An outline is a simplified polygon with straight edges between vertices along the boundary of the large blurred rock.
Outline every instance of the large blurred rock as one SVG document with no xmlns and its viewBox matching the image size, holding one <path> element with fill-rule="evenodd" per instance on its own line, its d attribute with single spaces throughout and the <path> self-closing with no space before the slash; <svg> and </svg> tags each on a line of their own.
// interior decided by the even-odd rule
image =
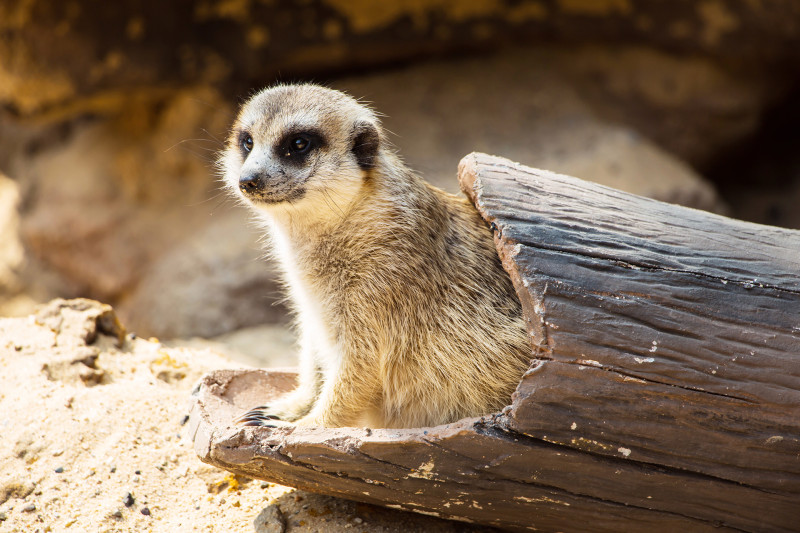
<svg viewBox="0 0 800 533">
<path fill-rule="evenodd" d="M 17 155 L 11 166 L 12 174 L 20 185 L 22 196 L 22 238 L 29 256 L 25 276 L 28 283 L 37 284 L 41 272 L 54 272 L 58 277 L 50 297 L 83 295 L 114 302 L 132 290 L 144 270 L 166 249 L 174 247 L 191 228 L 206 222 L 214 204 L 204 202 L 213 195 L 217 186 L 210 171 L 214 151 L 222 144 L 213 137 L 225 133 L 231 110 L 212 90 L 180 91 L 157 101 L 132 99 L 128 110 L 109 118 L 93 118 L 73 122 L 60 138 L 38 138 Z"/>
<path fill-rule="evenodd" d="M 384 115 L 382 119 L 404 159 L 430 181 L 453 192 L 459 191 L 455 176 L 459 159 L 472 150 L 495 154 L 532 166 L 569 174 L 648 197 L 714 211 L 724 210 L 713 188 L 689 166 L 650 141 L 648 137 L 669 137 L 668 125 L 658 122 L 637 124 L 639 131 L 605 119 L 626 114 L 629 106 L 656 114 L 666 104 L 645 91 L 629 89 L 655 83 L 650 80 L 671 76 L 676 86 L 691 85 L 674 96 L 667 111 L 682 118 L 681 124 L 691 123 L 692 116 L 703 116 L 702 124 L 723 121 L 741 133 L 752 129 L 765 98 L 762 89 L 755 84 L 737 83 L 707 63 L 683 63 L 661 53 L 610 49 L 589 49 L 576 51 L 536 50 L 485 58 L 431 63 L 382 74 L 336 81 L 333 85 L 363 99 Z M 707 154 L 720 147 L 712 134 L 699 139 L 700 127 L 686 151 L 690 155 Z M 623 102 L 620 88 L 607 89 L 607 78 L 597 79 L 596 64 L 606 65 L 606 77 L 626 80 L 619 85 L 637 96 L 635 102 Z M 615 90 L 618 98 L 608 101 L 598 97 Z M 695 80 L 697 71 L 705 72 L 706 80 Z M 712 97 L 733 102 L 727 108 Z M 729 107 L 735 107 L 737 120 L 730 118 Z"/>
<path fill-rule="evenodd" d="M 286 321 L 286 310 L 280 303 L 281 298 L 274 266 L 265 257 L 264 251 L 259 244 L 264 236 L 256 231 L 244 210 L 234 213 L 224 214 L 197 231 L 175 242 L 173 247 L 156 259 L 146 271 L 131 297 L 120 305 L 120 315 L 128 322 L 135 325 L 138 331 L 163 338 L 211 337 L 244 327 Z"/>
<path fill-rule="evenodd" d="M 453 2 L 442 0 L 396 0 L 388 3 L 365 0 L 307 0 L 303 2 L 268 2 L 253 0 L 120 0 L 112 3 L 95 0 L 11 0 L 0 4 L 0 106 L 20 115 L 74 115 L 77 109 L 106 110 L 126 107 L 131 92 L 152 94 L 171 86 L 203 83 L 249 85 L 269 82 L 275 77 L 315 76 L 385 65 L 438 54 L 494 50 L 504 47 L 535 44 L 605 42 L 654 46 L 673 52 L 700 54 L 751 71 L 779 72 L 799 61 L 800 5 L 794 0 L 702 0 L 653 1 L 649 0 L 472 0 Z"/>
<path fill-rule="evenodd" d="M 26 261 L 17 278 L 24 292 L 42 301 L 57 296 L 90 296 L 115 304 L 133 331 L 162 338 L 216 335 L 243 327 L 286 320 L 286 309 L 278 305 L 274 269 L 264 258 L 259 242 L 264 232 L 249 224 L 249 213 L 229 202 L 213 176 L 213 160 L 234 114 L 232 104 L 212 88 L 175 91 L 167 96 L 131 98 L 128 109 L 105 116 L 88 116 L 52 129 L 32 130 L 11 158 L 10 170 L 20 190 L 21 238 Z M 430 181 L 456 192 L 456 168 L 461 156 L 475 150 L 498 154 L 534 166 L 570 174 L 643 195 L 711 210 L 723 209 L 712 188 L 686 164 L 649 140 L 661 132 L 661 123 L 626 124 L 626 94 L 636 95 L 632 108 L 659 110 L 664 103 L 641 89 L 655 73 L 691 86 L 672 99 L 668 112 L 690 123 L 694 115 L 703 116 L 702 124 L 723 119 L 742 131 L 752 127 L 766 97 L 757 84 L 736 81 L 703 61 L 691 67 L 662 53 L 605 49 L 571 51 L 551 49 L 423 65 L 338 81 L 335 85 L 371 102 L 384 119 L 402 156 Z M 596 65 L 605 65 L 611 78 L 628 80 L 619 87 L 598 76 Z M 698 71 L 708 72 L 705 83 L 688 80 Z M 691 145 L 716 146 L 713 135 Z M 722 107 L 714 96 L 730 103 Z"/>
<path fill-rule="evenodd" d="M 24 285 L 20 278 L 21 270 L 24 264 L 24 252 L 19 235 L 19 219 L 18 208 L 19 196 L 17 184 L 0 172 L 0 316 L 21 315 L 29 313 L 34 308 L 34 302 L 24 291 Z"/>
</svg>

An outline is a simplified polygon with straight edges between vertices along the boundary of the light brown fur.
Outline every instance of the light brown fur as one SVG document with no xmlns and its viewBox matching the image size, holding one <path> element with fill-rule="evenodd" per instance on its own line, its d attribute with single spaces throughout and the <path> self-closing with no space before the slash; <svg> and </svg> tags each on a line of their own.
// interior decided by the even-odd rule
<svg viewBox="0 0 800 533">
<path fill-rule="evenodd" d="M 497 256 L 489 229 L 469 201 L 431 186 L 408 169 L 391 149 L 374 113 L 344 93 L 312 85 L 280 86 L 262 91 L 243 106 L 220 162 L 226 183 L 254 210 L 269 229 L 274 254 L 282 266 L 298 322 L 301 345 L 299 388 L 275 403 L 254 409 L 243 418 L 250 425 L 282 425 L 278 419 L 300 425 L 394 427 L 415 427 L 435 425 L 495 411 L 507 404 L 531 357 L 519 302 Z M 314 131 L 314 149 L 304 154 L 290 154 L 280 140 L 286 131 Z M 240 180 L 255 173 L 260 177 L 241 190 Z"/>
</svg>

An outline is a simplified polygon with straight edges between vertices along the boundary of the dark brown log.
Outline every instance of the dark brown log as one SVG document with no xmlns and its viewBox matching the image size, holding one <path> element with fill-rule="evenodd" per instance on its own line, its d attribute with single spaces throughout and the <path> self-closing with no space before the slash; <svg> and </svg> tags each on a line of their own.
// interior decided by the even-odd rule
<svg viewBox="0 0 800 533">
<path fill-rule="evenodd" d="M 402 430 L 299 428 L 295 429 L 237 428 L 230 421 L 243 411 L 292 386 L 292 373 L 224 370 L 205 377 L 193 399 L 192 422 L 196 450 L 203 460 L 246 475 L 372 503 L 519 530 L 585 531 L 690 530 L 797 531 L 800 518 L 800 232 L 755 225 L 641 198 L 572 178 L 520 166 L 502 159 L 473 153 L 461 162 L 461 184 L 495 232 L 497 248 L 522 300 L 532 339 L 534 362 L 504 413 L 440 427 Z"/>
<path fill-rule="evenodd" d="M 569 177 L 523 167 L 499 158 L 474 154 L 462 161 L 462 187 L 495 230 L 497 248 L 522 298 L 539 361 L 519 386 L 513 417 L 515 430 L 562 445 L 574 441 L 574 422 L 592 452 L 634 460 L 683 469 L 737 483 L 800 495 L 800 232 L 752 224 L 639 197 Z"/>
</svg>

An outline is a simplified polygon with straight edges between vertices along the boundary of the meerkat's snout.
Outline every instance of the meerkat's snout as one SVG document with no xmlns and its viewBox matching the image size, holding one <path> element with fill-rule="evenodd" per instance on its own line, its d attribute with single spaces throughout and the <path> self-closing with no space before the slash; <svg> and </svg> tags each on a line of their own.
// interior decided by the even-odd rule
<svg viewBox="0 0 800 533">
<path fill-rule="evenodd" d="M 242 193 L 249 196 L 255 195 L 263 190 L 266 182 L 269 178 L 269 176 L 264 177 L 261 173 L 255 172 L 250 172 L 246 173 L 242 173 L 239 178 L 239 188 Z"/>
</svg>

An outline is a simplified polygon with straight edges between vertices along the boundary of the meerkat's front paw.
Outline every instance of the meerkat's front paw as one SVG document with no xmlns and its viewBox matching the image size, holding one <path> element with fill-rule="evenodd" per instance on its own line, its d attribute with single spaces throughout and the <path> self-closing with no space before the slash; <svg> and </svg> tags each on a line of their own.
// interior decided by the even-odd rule
<svg viewBox="0 0 800 533">
<path fill-rule="evenodd" d="M 306 394 L 304 389 L 299 389 L 266 405 L 262 405 L 251 409 L 237 419 L 236 423 L 251 426 L 284 427 L 307 415 L 313 403 L 313 396 Z"/>
<path fill-rule="evenodd" d="M 318 418 L 308 415 L 293 421 L 283 420 L 272 411 L 269 406 L 259 406 L 248 411 L 241 416 L 236 421 L 237 424 L 245 426 L 270 427 L 274 428 L 304 426 L 319 426 L 324 425 Z"/>
<path fill-rule="evenodd" d="M 276 427 L 284 427 L 293 425 L 292 423 L 281 419 L 278 415 L 273 413 L 269 406 L 259 406 L 248 411 L 241 416 L 235 422 L 240 425 L 249 426 Z"/>
</svg>

